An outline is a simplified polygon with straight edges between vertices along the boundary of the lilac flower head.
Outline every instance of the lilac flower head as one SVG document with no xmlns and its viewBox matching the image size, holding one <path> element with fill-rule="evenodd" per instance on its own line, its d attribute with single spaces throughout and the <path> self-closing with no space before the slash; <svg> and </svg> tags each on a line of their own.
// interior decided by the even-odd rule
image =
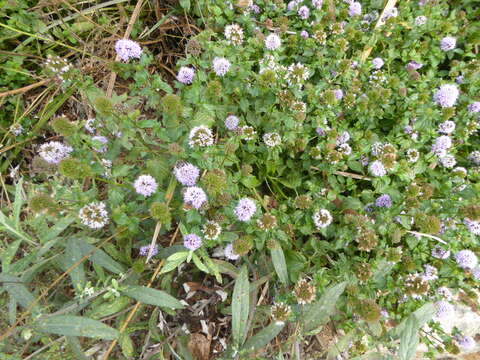
<svg viewBox="0 0 480 360">
<path fill-rule="evenodd" d="M 133 185 L 137 193 L 146 197 L 148 197 L 152 195 L 157 189 L 158 185 L 154 178 L 152 176 L 148 175 L 140 175 L 135 181 Z"/>
<path fill-rule="evenodd" d="M 235 253 L 233 249 L 233 245 L 230 243 L 225 247 L 224 252 L 225 257 L 229 260 L 237 260 L 239 257 L 239 255 Z"/>
<path fill-rule="evenodd" d="M 477 101 L 472 103 L 467 106 L 467 110 L 472 113 L 479 113 L 480 111 L 480 101 Z"/>
<path fill-rule="evenodd" d="M 459 91 L 456 85 L 452 84 L 443 84 L 439 88 L 435 93 L 433 98 L 435 102 L 443 108 L 448 107 L 452 107 L 455 105 L 459 95 Z"/>
<path fill-rule="evenodd" d="M 145 246 L 141 246 L 139 250 L 139 255 L 142 256 L 147 256 L 150 250 L 151 246 L 152 245 L 147 245 Z M 152 257 L 158 254 L 158 247 L 156 244 L 153 248 L 152 253 Z"/>
<path fill-rule="evenodd" d="M 415 61 L 411 61 L 406 65 L 406 69 L 409 70 L 417 70 L 423 67 L 423 64 L 419 63 Z"/>
<path fill-rule="evenodd" d="M 199 168 L 194 165 L 187 162 L 178 164 L 173 171 L 176 178 L 181 184 L 187 186 L 191 186 L 195 185 L 200 174 Z"/>
<path fill-rule="evenodd" d="M 185 84 L 192 84 L 195 73 L 194 69 L 190 67 L 182 66 L 179 70 L 179 71 L 177 75 L 177 80 L 182 83 Z"/>
<path fill-rule="evenodd" d="M 294 0 L 290 1 L 287 5 L 287 10 L 289 11 L 293 11 L 298 5 L 301 1 L 299 0 Z"/>
<path fill-rule="evenodd" d="M 139 58 L 142 54 L 143 50 L 141 48 L 139 44 L 134 41 L 127 39 L 120 39 L 115 44 L 115 48 L 116 52 L 120 59 L 126 62 L 133 58 Z"/>
<path fill-rule="evenodd" d="M 435 142 L 432 146 L 432 152 L 433 152 L 438 156 L 445 156 L 447 152 L 447 150 L 451 148 L 452 146 L 452 141 L 450 137 L 445 135 L 439 136 L 441 137 L 436 138 Z"/>
<path fill-rule="evenodd" d="M 300 36 L 305 39 L 309 38 L 309 34 L 306 30 L 302 30 L 300 33 Z"/>
<path fill-rule="evenodd" d="M 233 115 L 229 115 L 225 120 L 225 122 L 224 123 L 227 129 L 232 131 L 238 129 L 239 119 L 237 116 Z"/>
<path fill-rule="evenodd" d="M 194 251 L 199 248 L 202 244 L 202 240 L 201 239 L 198 235 L 192 233 L 190 234 L 186 234 L 183 238 L 184 242 L 183 243 L 184 247 L 192 251 Z"/>
<path fill-rule="evenodd" d="M 323 4 L 323 0 L 312 0 L 312 6 L 316 8 L 317 9 L 321 9 L 321 8 Z"/>
<path fill-rule="evenodd" d="M 219 76 L 223 77 L 229 70 L 231 66 L 231 63 L 225 58 L 216 57 L 213 61 L 213 69 L 217 76 Z"/>
<path fill-rule="evenodd" d="M 190 186 L 185 189 L 183 193 L 183 198 L 185 203 L 192 206 L 193 208 L 198 209 L 205 203 L 207 202 L 207 196 L 205 192 L 200 187 L 194 186 Z"/>
<path fill-rule="evenodd" d="M 456 164 L 457 163 L 455 157 L 452 155 L 448 155 L 448 154 L 439 157 L 439 161 L 442 166 L 446 168 L 453 168 Z"/>
<path fill-rule="evenodd" d="M 261 8 L 257 5 L 255 4 L 253 4 L 249 6 L 250 11 L 251 11 L 256 14 L 259 14 L 261 12 Z"/>
<path fill-rule="evenodd" d="M 398 16 L 398 9 L 396 7 L 392 7 L 386 11 L 382 20 L 385 21 L 391 18 L 394 18 Z"/>
<path fill-rule="evenodd" d="M 336 140 L 336 144 L 337 146 L 341 144 L 347 143 L 350 139 L 351 137 L 348 131 L 344 131 L 338 136 Z"/>
<path fill-rule="evenodd" d="M 460 75 L 455 78 L 455 82 L 458 84 L 462 84 L 464 80 L 464 76 L 462 75 Z"/>
<path fill-rule="evenodd" d="M 450 251 L 444 249 L 438 245 L 434 247 L 431 252 L 432 257 L 433 257 L 444 260 L 445 259 L 447 259 L 450 255 Z"/>
<path fill-rule="evenodd" d="M 200 147 L 204 147 L 213 145 L 214 141 L 214 137 L 212 132 L 210 128 L 204 125 L 200 125 L 191 129 L 189 136 L 189 146 L 192 147 L 198 146 Z"/>
<path fill-rule="evenodd" d="M 477 267 L 472 270 L 472 275 L 475 280 L 480 281 L 480 267 L 477 266 Z"/>
<path fill-rule="evenodd" d="M 476 344 L 475 340 L 470 336 L 458 336 L 456 339 L 459 347 L 463 350 L 467 350 L 465 351 L 471 350 L 475 348 Z"/>
<path fill-rule="evenodd" d="M 456 126 L 454 122 L 450 120 L 447 120 L 440 124 L 439 125 L 439 130 L 437 130 L 441 133 L 448 135 L 454 132 Z"/>
<path fill-rule="evenodd" d="M 64 144 L 56 141 L 50 141 L 50 142 L 42 144 L 39 149 L 39 155 L 47 162 L 51 164 L 57 164 L 71 153 L 74 149 L 69 146 Z"/>
<path fill-rule="evenodd" d="M 342 99 L 344 95 L 342 90 L 340 89 L 336 89 L 334 90 L 333 90 L 335 98 L 338 100 L 341 100 Z"/>
<path fill-rule="evenodd" d="M 382 162 L 378 160 L 376 160 L 369 164 L 369 170 L 371 174 L 378 177 L 385 176 L 387 173 L 385 168 Z"/>
<path fill-rule="evenodd" d="M 435 316 L 438 319 L 447 319 L 453 316 L 454 314 L 454 307 L 451 303 L 442 300 L 435 303 L 435 307 L 436 311 Z"/>
<path fill-rule="evenodd" d="M 101 143 L 103 145 L 98 146 L 94 145 L 94 149 L 96 152 L 103 153 L 107 151 L 107 149 L 106 144 L 108 143 L 108 139 L 104 136 L 93 136 L 92 139 L 93 141 Z"/>
<path fill-rule="evenodd" d="M 468 157 L 469 160 L 473 162 L 473 164 L 478 165 L 480 165 L 480 151 L 478 150 L 471 152 Z"/>
<path fill-rule="evenodd" d="M 416 17 L 414 21 L 414 22 L 416 26 L 420 26 L 424 25 L 427 21 L 427 17 L 422 15 L 417 17 Z"/>
<path fill-rule="evenodd" d="M 351 2 L 349 7 L 348 14 L 351 17 L 357 16 L 361 15 L 362 11 L 362 7 L 360 3 L 355 1 L 353 2 Z"/>
<path fill-rule="evenodd" d="M 243 40 L 243 29 L 237 24 L 226 25 L 224 32 L 224 34 L 229 43 L 230 43 L 237 46 L 242 44 Z"/>
<path fill-rule="evenodd" d="M 310 9 L 306 6 L 301 6 L 298 11 L 298 14 L 301 19 L 305 20 L 309 18 L 310 14 Z"/>
<path fill-rule="evenodd" d="M 256 206 L 254 201 L 248 198 L 243 198 L 241 199 L 240 199 L 237 205 L 234 210 L 234 213 L 238 220 L 245 222 L 250 220 L 255 213 L 256 211 Z"/>
<path fill-rule="evenodd" d="M 372 63 L 375 69 L 379 69 L 383 67 L 384 63 L 383 59 L 378 57 L 372 60 Z"/>
<path fill-rule="evenodd" d="M 387 194 L 383 194 L 385 195 L 382 195 L 376 199 L 375 204 L 378 207 L 382 207 L 389 208 L 392 206 L 392 202 L 391 197 Z"/>
<path fill-rule="evenodd" d="M 448 51 L 455 49 L 456 45 L 456 38 L 448 36 L 441 39 L 440 44 L 440 46 L 441 50 L 445 52 Z"/>
<path fill-rule="evenodd" d="M 469 231 L 470 232 L 475 235 L 480 235 L 480 221 L 478 221 L 470 220 L 469 218 L 465 218 L 463 222 Z"/>
<path fill-rule="evenodd" d="M 471 269 L 475 268 L 478 262 L 478 259 L 476 255 L 470 250 L 461 250 L 455 255 L 455 259 L 457 263 L 457 265 L 463 269 Z"/>
<path fill-rule="evenodd" d="M 278 49 L 281 45 L 281 41 L 280 37 L 276 34 L 275 33 L 271 33 L 264 39 L 265 47 L 269 50 L 274 50 Z"/>
<path fill-rule="evenodd" d="M 427 263 L 424 267 L 425 270 L 423 275 L 423 279 L 429 281 L 435 280 L 438 279 L 438 272 L 437 268 L 428 264 Z"/>
</svg>

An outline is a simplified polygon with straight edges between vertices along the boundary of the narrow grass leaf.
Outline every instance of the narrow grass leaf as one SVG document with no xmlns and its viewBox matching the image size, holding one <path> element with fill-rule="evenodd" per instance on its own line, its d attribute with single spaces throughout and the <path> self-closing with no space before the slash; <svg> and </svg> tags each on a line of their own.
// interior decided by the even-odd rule
<svg viewBox="0 0 480 360">
<path fill-rule="evenodd" d="M 99 338 L 107 340 L 113 340 L 118 338 L 119 334 L 119 331 L 106 325 L 99 321 L 79 316 L 65 315 L 57 315 L 59 316 L 54 316 L 40 320 L 35 324 L 35 328 L 40 332 L 68 336 L 77 336 L 93 338 Z"/>
<path fill-rule="evenodd" d="M 249 314 L 249 308 L 250 302 L 248 272 L 247 267 L 243 266 L 236 280 L 233 292 L 232 307 L 232 333 L 234 344 L 238 347 L 242 345 L 245 339 L 247 323 Z"/>
<path fill-rule="evenodd" d="M 122 291 L 123 294 L 143 303 L 151 305 L 159 306 L 174 309 L 182 309 L 185 307 L 177 299 L 167 293 L 163 291 L 150 288 L 143 286 L 130 286 Z"/>
<path fill-rule="evenodd" d="M 15 198 L 13 206 L 13 219 L 16 229 L 20 230 L 20 216 L 21 208 L 24 202 L 23 198 L 22 193 L 23 178 L 20 178 L 16 185 L 15 190 Z"/>
</svg>

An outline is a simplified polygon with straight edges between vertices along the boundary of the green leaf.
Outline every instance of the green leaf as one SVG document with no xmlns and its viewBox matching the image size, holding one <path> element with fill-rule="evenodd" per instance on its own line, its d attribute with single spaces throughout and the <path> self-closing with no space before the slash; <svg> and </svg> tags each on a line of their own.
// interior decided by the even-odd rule
<svg viewBox="0 0 480 360">
<path fill-rule="evenodd" d="M 187 259 L 189 252 L 187 251 L 181 251 L 183 252 L 178 252 L 171 255 L 167 258 L 167 260 L 165 264 L 159 274 L 163 274 L 171 271 L 175 269 Z"/>
<path fill-rule="evenodd" d="M 13 218 L 14 224 L 17 229 L 20 229 L 20 216 L 21 208 L 24 202 L 24 200 L 22 194 L 22 190 L 23 178 L 20 178 L 15 188 L 15 198 L 13 206 Z"/>
<path fill-rule="evenodd" d="M 87 243 L 81 239 L 75 239 L 81 252 L 82 257 L 91 252 L 94 252 L 89 258 L 93 263 L 102 267 L 114 273 L 118 274 L 126 272 L 124 266 L 114 260 L 102 250 L 96 248 L 92 245 Z"/>
<path fill-rule="evenodd" d="M 132 358 L 135 352 L 133 343 L 130 337 L 127 333 L 122 333 L 120 336 L 119 340 L 119 344 L 122 350 L 123 355 L 127 358 Z"/>
<path fill-rule="evenodd" d="M 326 290 L 322 297 L 316 302 L 306 307 L 305 312 L 305 318 L 304 325 L 306 331 L 311 331 L 317 328 L 326 323 L 330 315 L 332 315 L 335 309 L 335 306 L 340 296 L 343 292 L 348 282 L 342 282 L 335 285 Z"/>
<path fill-rule="evenodd" d="M 112 315 L 124 309 L 130 304 L 131 300 L 129 297 L 125 296 L 114 297 L 114 300 L 111 302 L 106 302 L 99 305 L 90 311 L 88 314 L 89 317 L 95 319 L 99 319 L 103 317 Z"/>
<path fill-rule="evenodd" d="M 210 273 L 208 268 L 204 265 L 198 256 L 194 253 L 192 253 L 192 258 L 194 263 L 197 267 L 200 270 L 208 274 Z"/>
<path fill-rule="evenodd" d="M 414 316 L 417 320 L 420 328 L 424 325 L 434 316 L 435 312 L 435 307 L 433 303 L 427 303 L 412 313 L 410 316 Z M 392 330 L 392 336 L 397 337 L 401 336 L 409 318 L 405 319 L 398 325 Z"/>
<path fill-rule="evenodd" d="M 232 333 L 234 344 L 238 347 L 242 345 L 245 340 L 247 323 L 249 312 L 250 299 L 249 294 L 249 288 L 248 271 L 246 266 L 243 266 L 235 282 L 235 285 L 233 290 L 232 307 Z"/>
<path fill-rule="evenodd" d="M 13 242 L 7 247 L 7 248 L 1 255 L 2 266 L 2 270 L 4 273 L 8 273 L 8 270 L 11 262 L 15 256 L 16 253 L 22 241 L 23 240 L 17 240 Z"/>
<path fill-rule="evenodd" d="M 286 262 L 283 250 L 279 244 L 278 245 L 278 246 L 272 249 L 271 250 L 272 261 L 276 272 L 280 280 L 283 284 L 287 285 L 289 280 L 288 278 L 288 274 Z"/>
<path fill-rule="evenodd" d="M 259 350 L 265 346 L 270 343 L 270 341 L 276 337 L 280 332 L 283 328 L 285 324 L 280 322 L 275 322 L 266 327 L 259 332 L 254 336 L 249 339 L 242 348 L 246 351 L 251 352 Z"/>
<path fill-rule="evenodd" d="M 400 337 L 399 360 L 410 360 L 414 358 L 416 353 L 417 348 L 419 341 L 418 333 L 417 332 L 419 328 L 419 322 L 413 314 L 408 317 L 405 327 L 402 332 Z"/>
<path fill-rule="evenodd" d="M 66 270 L 79 261 L 82 257 L 82 253 L 77 241 L 73 239 L 69 239 L 66 246 L 65 253 L 61 258 L 61 262 L 63 266 L 64 270 Z M 85 276 L 84 267 L 82 263 L 80 264 L 70 271 L 69 275 L 75 288 L 77 293 L 81 293 L 85 285 L 86 280 Z"/>
<path fill-rule="evenodd" d="M 187 11 L 189 11 L 190 7 L 190 0 L 180 0 L 180 3 L 181 7 Z"/>
<path fill-rule="evenodd" d="M 8 292 L 10 296 L 16 300 L 16 302 L 25 308 L 28 308 L 34 302 L 35 298 L 34 296 L 27 288 L 23 283 L 21 279 L 14 276 L 9 275 L 5 274 L 0 274 L 0 281 L 2 284 L 4 289 Z"/>
<path fill-rule="evenodd" d="M 173 309 L 182 309 L 184 308 L 183 304 L 179 302 L 176 298 L 163 291 L 150 288 L 143 286 L 130 286 L 121 292 L 122 293 L 141 302 L 146 304 L 158 306 L 165 307 Z"/>
<path fill-rule="evenodd" d="M 79 316 L 65 315 L 58 315 L 39 320 L 35 324 L 35 328 L 39 331 L 45 333 L 49 333 L 68 336 L 79 336 L 93 338 L 99 338 L 109 340 L 115 340 L 119 335 L 118 331 L 106 325 L 99 321 Z"/>
<path fill-rule="evenodd" d="M 70 336 L 66 336 L 66 341 L 68 345 L 74 354 L 76 358 L 76 359 L 81 360 L 88 360 L 88 359 L 85 355 L 82 349 L 81 344 L 78 338 L 76 337 Z"/>
</svg>

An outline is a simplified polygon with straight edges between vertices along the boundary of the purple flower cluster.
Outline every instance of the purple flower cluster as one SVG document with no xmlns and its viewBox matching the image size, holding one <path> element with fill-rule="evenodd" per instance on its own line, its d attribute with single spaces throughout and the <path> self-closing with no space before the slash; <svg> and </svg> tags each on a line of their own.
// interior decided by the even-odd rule
<svg viewBox="0 0 480 360">
<path fill-rule="evenodd" d="M 436 154 L 434 155 L 440 156 L 444 156 L 446 155 L 448 150 L 452 147 L 452 141 L 450 137 L 445 135 L 444 135 L 437 138 L 436 138 L 435 142 L 432 146 L 432 152 Z"/>
<path fill-rule="evenodd" d="M 173 171 L 176 178 L 181 184 L 187 186 L 191 186 L 195 185 L 200 174 L 199 168 L 194 165 L 187 162 L 184 162 L 179 164 L 175 167 Z"/>
<path fill-rule="evenodd" d="M 47 162 L 51 164 L 57 164 L 66 157 L 73 151 L 73 148 L 69 146 L 59 142 L 55 141 L 51 141 L 41 145 L 39 149 L 39 155 Z"/>
<path fill-rule="evenodd" d="M 454 307 L 451 303 L 442 300 L 435 303 L 435 311 L 436 309 L 435 317 L 438 319 L 447 319 L 451 317 L 454 313 Z"/>
<path fill-rule="evenodd" d="M 202 244 L 202 240 L 201 239 L 198 235 L 191 233 L 192 234 L 188 234 L 184 235 L 183 239 L 183 243 L 184 247 L 192 251 L 194 251 L 199 248 L 200 248 Z"/>
<path fill-rule="evenodd" d="M 309 34 L 306 30 L 302 30 L 300 33 L 300 36 L 305 39 L 309 38 Z"/>
<path fill-rule="evenodd" d="M 225 257 L 229 260 L 237 260 L 239 257 L 239 255 L 235 253 L 233 249 L 233 245 L 230 243 L 225 247 L 224 252 Z"/>
<path fill-rule="evenodd" d="M 372 175 L 379 177 L 385 176 L 387 173 L 385 168 L 382 162 L 378 160 L 374 160 L 376 161 L 371 162 L 369 166 L 369 170 Z"/>
<path fill-rule="evenodd" d="M 264 44 L 265 42 L 265 47 L 269 50 L 274 50 L 278 49 L 281 45 L 281 40 L 279 36 L 277 34 L 271 33 L 265 39 Z"/>
<path fill-rule="evenodd" d="M 406 69 L 409 70 L 417 70 L 423 67 L 423 64 L 419 63 L 415 61 L 411 61 L 406 65 Z"/>
<path fill-rule="evenodd" d="M 445 52 L 448 51 L 455 49 L 456 45 L 456 38 L 448 36 L 443 38 L 442 38 L 440 42 L 440 46 L 441 50 Z"/>
<path fill-rule="evenodd" d="M 227 129 L 233 131 L 237 129 L 238 127 L 239 122 L 239 118 L 237 116 L 233 115 L 229 115 L 225 120 L 224 124 Z"/>
<path fill-rule="evenodd" d="M 148 245 L 140 247 L 139 251 L 139 255 L 142 256 L 147 256 L 150 250 L 151 246 L 152 245 Z M 152 253 L 152 257 L 158 254 L 158 247 L 156 244 L 153 248 Z"/>
<path fill-rule="evenodd" d="M 351 2 L 349 7 L 348 14 L 351 17 L 357 16 L 361 15 L 362 11 L 362 7 L 360 3 L 355 1 L 353 2 Z"/>
<path fill-rule="evenodd" d="M 148 197 L 152 195 L 157 189 L 158 185 L 154 178 L 152 176 L 148 175 L 140 175 L 135 181 L 133 185 L 137 193 L 146 197 Z"/>
<path fill-rule="evenodd" d="M 438 245 L 434 247 L 431 252 L 432 257 L 434 257 L 438 259 L 443 259 L 441 260 L 447 259 L 450 255 L 450 251 L 444 249 Z"/>
<path fill-rule="evenodd" d="M 476 255 L 470 250 L 461 250 L 455 255 L 455 259 L 457 263 L 457 265 L 463 269 L 471 269 L 475 268 L 478 263 L 478 259 Z"/>
<path fill-rule="evenodd" d="M 476 344 L 475 340 L 470 336 L 458 336 L 456 339 L 457 342 L 459 347 L 463 350 L 467 350 L 465 351 L 471 350 L 475 348 Z"/>
<path fill-rule="evenodd" d="M 256 206 L 254 201 L 248 198 L 243 198 L 241 199 L 240 199 L 237 205 L 234 210 L 234 213 L 238 220 L 245 222 L 250 220 L 255 213 L 256 211 Z"/>
<path fill-rule="evenodd" d="M 475 235 L 480 235 L 480 221 L 476 221 L 465 218 L 463 222 L 470 232 Z"/>
<path fill-rule="evenodd" d="M 376 199 L 375 204 L 378 207 L 390 208 L 392 206 L 392 202 L 391 197 L 387 194 L 383 194 L 385 195 L 382 195 Z"/>
<path fill-rule="evenodd" d="M 372 60 L 372 63 L 375 69 L 377 69 L 377 70 L 382 68 L 384 64 L 384 62 L 382 58 L 378 57 Z"/>
<path fill-rule="evenodd" d="M 177 80 L 182 83 L 185 84 L 192 84 L 195 73 L 194 69 L 190 67 L 182 66 L 179 70 L 177 76 Z"/>
<path fill-rule="evenodd" d="M 297 12 L 300 18 L 304 20 L 308 19 L 310 15 L 310 9 L 306 6 L 301 6 Z"/>
<path fill-rule="evenodd" d="M 199 187 L 194 186 L 190 186 L 185 189 L 183 193 L 183 198 L 185 203 L 192 206 L 193 208 L 198 209 L 205 203 L 207 202 L 207 196 L 203 189 Z"/>
<path fill-rule="evenodd" d="M 223 77 L 229 70 L 231 66 L 231 63 L 225 58 L 216 57 L 213 61 L 213 69 L 217 76 L 219 76 Z"/>
<path fill-rule="evenodd" d="M 439 125 L 439 130 L 437 130 L 441 133 L 448 135 L 454 132 L 456 125 L 453 121 L 449 120 L 446 120 L 446 121 L 440 124 Z"/>
<path fill-rule="evenodd" d="M 333 90 L 335 98 L 338 100 L 341 100 L 343 98 L 344 94 L 342 90 L 340 89 L 336 89 L 334 90 Z"/>
<path fill-rule="evenodd" d="M 467 106 L 467 110 L 472 113 L 479 113 L 480 111 L 480 101 L 477 101 L 472 103 Z"/>
<path fill-rule="evenodd" d="M 321 9 L 321 8 L 323 4 L 323 0 L 312 0 L 312 5 L 317 9 Z"/>
<path fill-rule="evenodd" d="M 459 95 L 459 91 L 456 85 L 452 84 L 445 84 L 440 86 L 438 90 L 435 93 L 433 97 L 434 101 L 443 108 L 448 107 L 453 107 L 456 103 Z"/>
<path fill-rule="evenodd" d="M 133 58 L 140 58 L 143 52 L 139 44 L 134 41 L 127 39 L 120 39 L 115 44 L 115 48 L 116 52 L 120 59 L 126 62 Z"/>
</svg>

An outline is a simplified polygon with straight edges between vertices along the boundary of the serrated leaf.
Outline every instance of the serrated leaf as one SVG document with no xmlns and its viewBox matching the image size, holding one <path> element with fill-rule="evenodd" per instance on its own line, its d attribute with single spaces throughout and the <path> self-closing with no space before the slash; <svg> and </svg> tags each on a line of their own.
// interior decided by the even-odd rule
<svg viewBox="0 0 480 360">
<path fill-rule="evenodd" d="M 194 253 L 192 253 L 192 258 L 194 263 L 197 267 L 200 270 L 208 274 L 210 273 L 208 268 L 204 265 L 198 256 Z"/>
<path fill-rule="evenodd" d="M 130 286 L 122 291 L 123 294 L 143 303 L 151 305 L 165 307 L 173 309 L 183 309 L 184 307 L 182 303 L 172 296 L 167 293 L 163 291 L 150 288 L 143 286 Z"/>
<path fill-rule="evenodd" d="M 249 306 L 250 302 L 248 272 L 247 267 L 243 266 L 235 282 L 232 299 L 232 333 L 234 344 L 238 347 L 242 345 L 245 340 L 247 323 L 249 314 Z"/>
<path fill-rule="evenodd" d="M 332 315 L 335 309 L 335 306 L 340 296 L 343 292 L 348 282 L 342 282 L 335 285 L 326 290 L 320 299 L 316 302 L 308 306 L 306 306 L 305 313 L 304 327 L 306 331 L 311 331 L 326 323 L 330 315 Z"/>
<path fill-rule="evenodd" d="M 278 246 L 270 250 L 271 252 L 272 260 L 276 273 L 280 280 L 283 284 L 287 285 L 289 281 L 288 276 L 288 272 L 285 257 L 282 249 L 279 244 Z"/>
<path fill-rule="evenodd" d="M 274 322 L 268 326 L 263 329 L 254 336 L 247 340 L 243 347 L 245 351 L 251 352 L 259 350 L 268 344 L 273 339 L 278 335 L 285 325 L 284 323 L 280 323 Z"/>
<path fill-rule="evenodd" d="M 400 360 L 410 360 L 414 358 L 416 353 L 419 340 L 418 333 L 419 326 L 419 322 L 413 314 L 409 316 L 409 317 L 401 334 L 399 351 L 398 355 Z"/>
<path fill-rule="evenodd" d="M 49 333 L 67 336 L 78 336 L 111 340 L 118 338 L 119 334 L 118 330 L 112 328 L 99 321 L 79 316 L 65 315 L 58 315 L 39 320 L 35 324 L 35 328 L 39 331 L 45 333 Z"/>
<path fill-rule="evenodd" d="M 180 251 L 182 252 L 175 253 L 168 257 L 166 262 L 162 269 L 161 268 L 160 274 L 163 274 L 171 271 L 175 269 L 181 264 L 186 261 L 187 257 L 188 257 L 189 253 L 188 251 Z"/>
</svg>

